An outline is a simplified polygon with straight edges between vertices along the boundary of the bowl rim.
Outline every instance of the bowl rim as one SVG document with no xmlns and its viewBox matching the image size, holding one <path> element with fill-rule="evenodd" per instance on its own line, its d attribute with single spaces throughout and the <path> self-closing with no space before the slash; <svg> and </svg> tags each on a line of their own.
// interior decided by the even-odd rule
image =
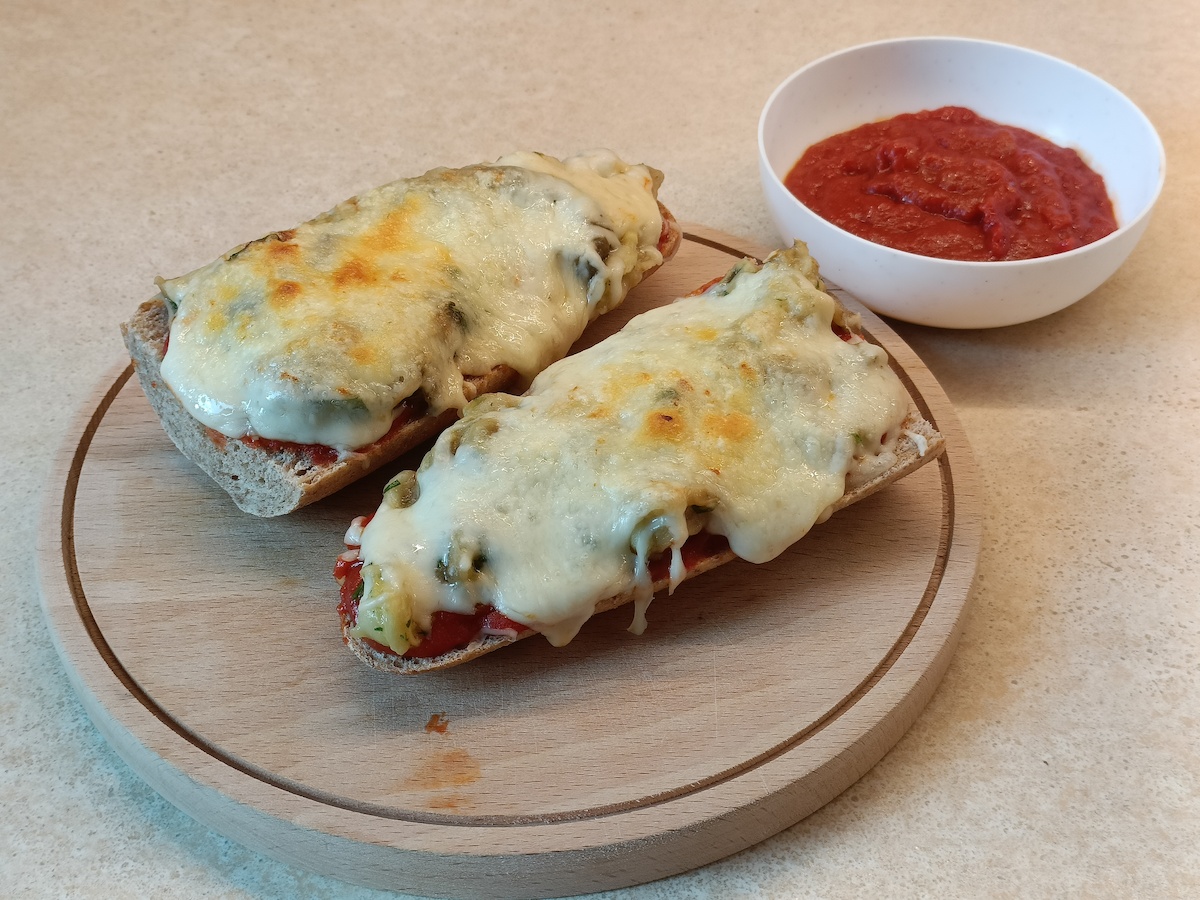
<svg viewBox="0 0 1200 900">
<path fill-rule="evenodd" d="M 829 227 L 871 250 L 909 260 L 923 260 L 965 268 L 986 267 L 990 272 L 1000 267 L 1048 265 L 1096 251 L 1121 239 L 1133 229 L 1141 227 L 1156 206 L 1165 185 L 1166 173 L 1165 147 L 1157 130 L 1144 111 L 1119 89 L 1093 73 L 1071 62 L 1037 50 L 1004 42 L 950 35 L 920 35 L 885 39 L 863 43 L 831 52 L 811 61 L 790 74 L 772 90 L 760 113 L 757 130 L 758 152 L 761 170 L 768 174 L 777 189 L 804 211 Z M 764 135 L 767 119 L 779 96 L 796 80 L 813 69 L 837 58 L 880 46 L 916 43 L 945 43 L 992 46 L 1038 57 L 1068 68 L 1096 82 L 1125 102 L 1147 127 L 1157 154 L 1158 178 L 1151 196 L 1139 214 L 1103 238 L 1062 253 L 1016 260 L 953 260 L 901 250 L 863 238 L 822 217 L 793 195 L 786 187 L 767 156 Z"/>
</svg>

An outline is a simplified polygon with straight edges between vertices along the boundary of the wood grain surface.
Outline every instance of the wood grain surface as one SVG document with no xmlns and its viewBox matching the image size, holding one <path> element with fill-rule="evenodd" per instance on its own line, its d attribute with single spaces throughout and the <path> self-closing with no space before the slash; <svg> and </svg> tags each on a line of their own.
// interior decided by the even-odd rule
<svg viewBox="0 0 1200 900">
<path fill-rule="evenodd" d="M 356 883 L 433 896 L 530 897 L 576 894 L 645 882 L 709 863 L 792 825 L 851 785 L 897 741 L 927 702 L 950 661 L 974 574 L 981 526 L 979 480 L 953 409 L 929 372 L 885 324 L 864 310 L 866 330 L 883 346 L 928 418 L 948 437 L 948 453 L 914 475 L 835 516 L 769 565 L 732 563 L 653 601 L 645 635 L 629 635 L 627 608 L 598 616 L 564 649 L 535 638 L 451 671 L 407 678 L 383 675 L 361 665 L 340 644 L 331 569 L 351 517 L 375 510 L 383 483 L 412 457 L 286 519 L 248 517 L 173 448 L 124 365 L 105 379 L 68 436 L 43 513 L 38 560 L 44 609 L 67 671 L 97 727 L 135 771 L 178 807 L 222 833 L 268 855 Z M 758 249 L 690 225 L 680 254 L 584 336 L 581 347 L 620 327 L 632 314 L 691 291 Z"/>
</svg>

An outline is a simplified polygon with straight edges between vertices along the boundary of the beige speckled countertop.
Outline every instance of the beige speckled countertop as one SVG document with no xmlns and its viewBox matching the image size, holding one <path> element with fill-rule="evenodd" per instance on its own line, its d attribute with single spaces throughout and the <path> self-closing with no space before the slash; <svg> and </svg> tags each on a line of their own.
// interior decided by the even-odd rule
<svg viewBox="0 0 1200 900">
<path fill-rule="evenodd" d="M 293 223 L 361 189 L 440 164 L 466 164 L 524 146 L 559 153 L 606 144 L 669 173 L 662 196 L 679 217 L 763 242 L 775 241 L 759 192 L 754 140 L 758 110 L 773 86 L 802 63 L 857 42 L 913 34 L 957 34 L 1021 44 L 1068 59 L 1119 86 L 1159 127 L 1170 162 L 1166 189 L 1143 242 L 1113 279 L 1081 303 L 1040 322 L 992 331 L 955 333 L 898 325 L 944 386 L 971 439 L 989 497 L 978 579 L 960 647 L 940 690 L 912 729 L 873 771 L 823 810 L 756 847 L 698 871 L 610 896 L 625 898 L 943 896 L 1200 896 L 1200 488 L 1192 458 L 1200 434 L 1200 256 L 1195 249 L 1200 188 L 1200 68 L 1194 56 L 1200 5 L 1176 0 L 988 3 L 916 0 L 899 16 L 895 4 L 717 3 L 537 3 L 100 3 L 12 0 L 0 6 L 0 311 L 0 384 L 4 385 L 0 435 L 0 894 L 39 897 L 367 897 L 371 892 L 308 874 L 242 849 L 174 810 L 125 766 L 93 728 L 68 684 L 38 608 L 33 553 L 38 506 L 69 419 L 121 353 L 116 325 L 150 289 L 154 275 L 186 272 L 236 242 Z"/>
</svg>

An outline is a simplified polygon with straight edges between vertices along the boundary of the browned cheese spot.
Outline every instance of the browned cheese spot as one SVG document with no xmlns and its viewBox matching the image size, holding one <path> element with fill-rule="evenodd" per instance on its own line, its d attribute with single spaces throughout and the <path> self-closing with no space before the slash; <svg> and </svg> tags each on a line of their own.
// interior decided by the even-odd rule
<svg viewBox="0 0 1200 900">
<path fill-rule="evenodd" d="M 266 242 L 266 250 L 270 259 L 276 262 L 295 259 L 300 253 L 299 245 L 291 242 L 295 232 L 279 232 L 277 240 Z"/>
<path fill-rule="evenodd" d="M 336 288 L 343 289 L 371 284 L 377 280 L 377 275 L 373 266 L 365 260 L 359 257 L 351 257 L 333 272 L 333 281 Z"/>
<path fill-rule="evenodd" d="M 600 403 L 588 409 L 585 416 L 590 419 L 607 419 L 612 418 L 613 413 L 611 407 L 605 403 Z"/>
<path fill-rule="evenodd" d="M 651 411 L 644 420 L 642 430 L 648 438 L 655 441 L 681 442 L 687 435 L 686 423 L 683 411 L 675 406 Z"/>
<path fill-rule="evenodd" d="M 204 329 L 211 334 L 216 334 L 223 331 L 228 325 L 229 321 L 223 310 L 214 308 L 205 316 L 204 323 Z M 184 326 L 190 323 L 185 319 Z"/>
<path fill-rule="evenodd" d="M 297 282 L 291 280 L 278 282 L 272 285 L 268 293 L 267 301 L 270 306 L 277 309 L 281 309 L 287 306 L 303 292 L 303 286 Z"/>
<path fill-rule="evenodd" d="M 416 204 L 409 198 L 400 207 L 390 212 L 373 228 L 362 234 L 360 244 L 367 256 L 392 253 L 402 250 L 411 240 L 408 218 Z"/>
<path fill-rule="evenodd" d="M 343 350 L 346 355 L 356 363 L 362 365 L 368 365 L 374 363 L 377 359 L 378 355 L 375 348 L 369 341 L 365 341 L 359 328 L 344 322 L 334 322 L 330 327 L 331 336 Z"/>
<path fill-rule="evenodd" d="M 735 442 L 742 442 L 753 436 L 756 430 L 756 426 L 752 417 L 742 412 L 734 411 L 727 413 L 708 413 L 704 419 L 704 430 L 706 434 L 714 438 Z"/>
<path fill-rule="evenodd" d="M 348 350 L 348 356 L 358 364 L 367 365 L 373 363 L 376 359 L 377 355 L 372 347 L 369 345 L 359 342 L 351 346 Z"/>
</svg>

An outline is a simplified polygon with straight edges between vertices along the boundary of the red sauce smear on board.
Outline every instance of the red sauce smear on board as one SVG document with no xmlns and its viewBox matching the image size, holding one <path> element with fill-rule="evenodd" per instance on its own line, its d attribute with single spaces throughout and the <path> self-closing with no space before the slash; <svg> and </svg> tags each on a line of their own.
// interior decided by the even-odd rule
<svg viewBox="0 0 1200 900">
<path fill-rule="evenodd" d="M 1118 228 L 1102 177 L 1087 166 L 1076 151 L 1058 146 L 1029 131 L 992 122 L 963 107 L 943 107 L 871 123 L 828 138 L 810 147 L 788 174 L 784 184 L 798 199 L 823 218 L 856 235 L 902 251 L 953 260 L 992 261 L 1034 258 L 1065 252 L 1100 239 Z"/>
</svg>

